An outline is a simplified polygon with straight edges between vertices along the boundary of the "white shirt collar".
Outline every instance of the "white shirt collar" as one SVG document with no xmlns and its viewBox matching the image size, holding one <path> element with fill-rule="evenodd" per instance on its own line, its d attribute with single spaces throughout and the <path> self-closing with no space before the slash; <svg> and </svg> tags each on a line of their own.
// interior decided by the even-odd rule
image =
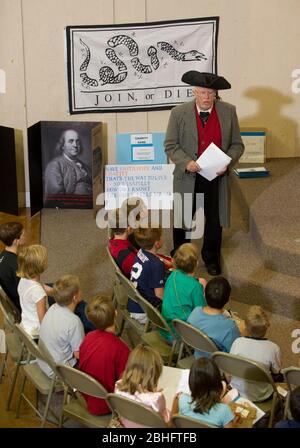
<svg viewBox="0 0 300 448">
<path fill-rule="evenodd" d="M 203 111 L 203 112 L 207 112 L 211 113 L 212 109 L 214 105 L 215 104 L 212 105 L 210 109 L 205 110 L 205 111 L 200 109 L 197 104 L 196 102 L 196 106 L 198 114 Z"/>
</svg>

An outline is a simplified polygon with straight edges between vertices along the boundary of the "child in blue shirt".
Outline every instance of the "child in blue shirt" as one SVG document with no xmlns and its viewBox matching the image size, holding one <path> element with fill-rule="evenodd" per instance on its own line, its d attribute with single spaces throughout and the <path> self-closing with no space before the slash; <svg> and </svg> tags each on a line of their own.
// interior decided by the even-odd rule
<svg viewBox="0 0 300 448">
<path fill-rule="evenodd" d="M 198 307 L 194 308 L 187 321 L 187 322 L 207 335 L 216 345 L 220 351 L 229 352 L 234 341 L 241 336 L 239 327 L 233 319 L 224 314 L 224 308 L 230 297 L 231 287 L 228 281 L 223 277 L 215 277 L 208 282 L 205 288 L 205 297 L 207 305 L 202 308 Z M 204 352 L 195 351 L 195 358 L 202 356 L 206 356 Z"/>
<path fill-rule="evenodd" d="M 189 380 L 190 395 L 183 393 L 177 394 L 174 400 L 172 410 L 172 414 L 178 413 L 184 416 L 194 418 L 208 424 L 226 428 L 234 428 L 234 416 L 229 406 L 221 402 L 221 398 L 224 391 L 220 372 L 216 364 L 211 359 L 205 358 L 198 358 L 193 364 L 190 371 Z"/>
<path fill-rule="evenodd" d="M 139 228 L 134 230 L 135 239 L 140 248 L 139 252 L 137 254 L 131 272 L 131 277 L 130 279 L 134 284 L 142 296 L 154 306 L 160 308 L 164 292 L 165 274 L 165 267 L 163 262 L 157 257 L 157 251 L 162 245 L 162 239 L 161 241 L 162 232 L 162 228 Z M 145 314 L 139 305 L 129 298 L 127 307 L 132 317 L 143 323 L 147 320 Z"/>
</svg>

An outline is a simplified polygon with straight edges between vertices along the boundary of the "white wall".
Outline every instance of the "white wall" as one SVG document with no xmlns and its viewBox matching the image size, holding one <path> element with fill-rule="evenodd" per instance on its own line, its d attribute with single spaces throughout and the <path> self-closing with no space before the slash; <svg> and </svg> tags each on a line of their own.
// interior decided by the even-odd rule
<svg viewBox="0 0 300 448">
<path fill-rule="evenodd" d="M 300 0 L 264 0 L 185 0 L 84 0 L 0 0 L 0 69 L 5 69 L 7 84 L 6 94 L 0 93 L 0 124 L 24 130 L 24 157 L 17 157 L 20 165 L 25 158 L 24 167 L 18 167 L 18 172 L 25 171 L 25 186 L 23 178 L 23 190 L 28 191 L 26 128 L 41 120 L 71 120 L 102 121 L 107 123 L 108 137 L 109 163 L 115 162 L 115 134 L 121 132 L 144 132 L 165 131 L 170 111 L 162 111 L 126 113 L 87 114 L 70 116 L 67 111 L 66 73 L 64 55 L 64 26 L 69 25 L 80 25 L 154 21 L 195 17 L 220 16 L 218 55 L 218 72 L 228 78 L 233 88 L 222 95 L 223 99 L 236 104 L 241 125 L 266 127 L 268 132 L 267 157 L 291 157 L 300 155 L 300 144 L 298 120 L 300 109 L 300 94 L 293 94 L 291 90 L 293 69 L 300 68 L 299 46 L 300 36 L 299 18 L 300 14 Z"/>
</svg>

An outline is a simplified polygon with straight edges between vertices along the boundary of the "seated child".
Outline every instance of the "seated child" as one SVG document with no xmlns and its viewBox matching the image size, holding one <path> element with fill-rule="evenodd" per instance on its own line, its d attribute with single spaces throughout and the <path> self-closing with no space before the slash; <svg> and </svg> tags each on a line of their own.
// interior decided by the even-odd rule
<svg viewBox="0 0 300 448">
<path fill-rule="evenodd" d="M 205 297 L 207 305 L 202 308 L 196 306 L 186 321 L 203 332 L 215 343 L 220 351 L 229 352 L 234 340 L 241 335 L 240 331 L 235 321 L 224 314 L 224 307 L 229 300 L 231 291 L 231 287 L 228 281 L 223 277 L 215 277 L 208 282 L 205 288 Z M 204 352 L 195 351 L 195 357 L 205 356 Z"/>
<path fill-rule="evenodd" d="M 40 325 L 46 312 L 46 301 L 47 295 L 40 281 L 40 275 L 47 269 L 47 249 L 41 245 L 30 245 L 21 249 L 18 255 L 18 269 L 17 274 L 20 278 L 18 289 L 18 294 L 20 299 L 21 311 L 21 324 L 27 333 L 28 332 L 32 337 L 36 338 L 39 333 Z"/>
<path fill-rule="evenodd" d="M 192 311 L 195 307 L 203 307 L 206 303 L 204 296 L 204 291 L 203 284 L 193 276 L 198 262 L 198 257 L 197 248 L 192 243 L 185 243 L 179 247 L 175 253 L 174 258 L 175 270 L 171 273 L 166 282 L 163 299 L 162 308 L 162 315 L 173 331 L 172 319 L 179 319 L 186 322 Z M 161 333 L 169 340 L 167 332 L 161 330 Z M 204 282 L 206 280 L 200 279 Z"/>
<path fill-rule="evenodd" d="M 278 422 L 275 426 L 275 428 L 300 428 L 300 386 L 297 387 L 291 391 L 290 396 L 289 406 L 291 414 L 293 420 L 282 420 Z"/>
<path fill-rule="evenodd" d="M 79 358 L 79 348 L 84 336 L 84 330 L 83 325 L 78 316 L 74 314 L 75 309 L 77 305 L 82 299 L 82 294 L 78 277 L 73 275 L 64 275 L 55 282 L 53 292 L 56 303 L 51 306 L 46 313 L 41 323 L 39 335 L 39 341 L 42 340 L 48 350 L 56 363 L 68 364 L 73 367 L 76 365 Z M 38 360 L 39 367 L 50 377 L 54 375 L 50 366 L 41 360 Z"/>
<path fill-rule="evenodd" d="M 130 273 L 136 257 L 137 251 L 132 245 L 128 238 L 131 229 L 128 225 L 127 220 L 127 215 L 120 209 L 116 209 L 110 213 L 109 226 L 111 230 L 112 237 L 109 241 L 108 245 L 110 253 L 123 273 L 128 277 L 130 277 Z"/>
<path fill-rule="evenodd" d="M 25 240 L 25 232 L 22 224 L 18 222 L 8 222 L 0 225 L 0 239 L 5 246 L 4 250 L 0 252 L 0 285 L 8 296 L 19 310 L 21 311 L 20 301 L 17 289 L 20 279 L 16 274 L 18 266 L 17 257 L 17 253 L 20 246 L 24 244 Z"/>
<path fill-rule="evenodd" d="M 126 215 L 128 220 L 129 231 L 128 234 L 128 239 L 133 247 L 138 251 L 140 247 L 135 237 L 133 230 L 139 227 L 146 228 L 151 226 L 151 214 L 149 215 L 147 207 L 145 203 L 142 198 L 136 197 L 131 197 L 122 202 L 121 209 Z M 172 258 L 163 254 L 159 253 L 157 255 L 164 264 L 167 270 L 167 275 L 169 274 L 169 270 L 173 270 L 173 263 Z"/>
<path fill-rule="evenodd" d="M 139 227 L 145 228 L 149 227 L 149 219 L 148 210 L 146 205 L 142 198 L 136 197 L 131 197 L 125 200 L 124 200 L 122 204 L 120 209 L 127 217 L 128 223 L 128 227 L 129 225 L 131 230 L 129 233 L 128 238 L 133 247 L 138 251 L 140 248 L 138 244 L 135 239 L 135 234 L 134 236 L 133 230 Z"/>
<path fill-rule="evenodd" d="M 135 239 L 141 248 L 137 254 L 131 272 L 131 280 L 142 296 L 151 303 L 154 307 L 161 307 L 161 303 L 164 291 L 165 273 L 165 269 L 164 265 L 159 259 L 157 255 L 157 251 L 162 245 L 161 237 L 162 233 L 162 228 L 139 228 L 134 230 Z M 135 302 L 129 298 L 127 307 L 132 317 L 138 320 L 142 323 L 145 323 L 146 317 L 141 307 Z"/>
<path fill-rule="evenodd" d="M 170 419 L 170 413 L 166 407 L 166 401 L 164 395 L 158 388 L 158 381 L 162 373 L 163 363 L 160 354 L 150 347 L 140 344 L 131 352 L 125 369 L 121 379 L 115 383 L 115 393 L 143 404 L 162 415 L 167 424 Z M 121 418 L 122 425 L 127 428 L 138 428 L 143 426 L 126 419 Z"/>
<path fill-rule="evenodd" d="M 259 306 L 254 306 L 250 307 L 245 320 L 247 336 L 237 338 L 232 345 L 230 352 L 232 354 L 242 356 L 263 364 L 274 374 L 279 373 L 281 368 L 281 355 L 280 348 L 274 343 L 265 338 L 266 331 L 270 325 L 268 317 L 264 310 Z M 269 398 L 273 392 L 272 386 L 268 384 L 247 381 L 240 378 L 232 377 L 230 385 L 239 391 L 240 395 L 252 401 L 263 401 Z"/>
<path fill-rule="evenodd" d="M 115 383 L 121 376 L 125 368 L 129 354 L 129 349 L 125 343 L 115 335 L 115 310 L 113 305 L 111 299 L 100 296 L 95 296 L 88 304 L 86 310 L 87 316 L 97 329 L 87 334 L 82 343 L 79 350 L 79 369 L 84 372 L 90 375 L 101 383 L 108 392 L 113 392 Z M 88 410 L 93 414 L 98 415 L 102 415 L 112 413 L 105 400 L 87 395 L 85 395 Z"/>
<path fill-rule="evenodd" d="M 176 395 L 173 403 L 172 412 L 173 415 L 178 413 L 185 416 L 200 420 L 206 423 L 226 428 L 230 428 L 234 427 L 234 416 L 229 406 L 220 401 L 224 391 L 220 372 L 216 364 L 211 359 L 205 358 L 200 358 L 195 360 L 191 368 L 189 376 L 189 387 L 191 392 L 191 396 L 184 393 L 180 393 Z"/>
</svg>

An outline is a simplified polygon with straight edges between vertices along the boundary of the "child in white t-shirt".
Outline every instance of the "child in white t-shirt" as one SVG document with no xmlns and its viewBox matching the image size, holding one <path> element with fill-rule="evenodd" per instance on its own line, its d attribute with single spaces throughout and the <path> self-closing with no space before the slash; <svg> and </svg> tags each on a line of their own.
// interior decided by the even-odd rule
<svg viewBox="0 0 300 448">
<path fill-rule="evenodd" d="M 22 313 L 21 314 L 21 324 L 27 333 L 28 333 L 34 338 L 38 337 L 40 324 L 46 312 L 46 304 L 47 294 L 40 281 L 40 275 L 47 269 L 47 249 L 41 245 L 32 245 L 22 248 L 18 255 L 18 268 L 17 275 L 21 278 L 18 287 L 18 291 Z"/>
</svg>

